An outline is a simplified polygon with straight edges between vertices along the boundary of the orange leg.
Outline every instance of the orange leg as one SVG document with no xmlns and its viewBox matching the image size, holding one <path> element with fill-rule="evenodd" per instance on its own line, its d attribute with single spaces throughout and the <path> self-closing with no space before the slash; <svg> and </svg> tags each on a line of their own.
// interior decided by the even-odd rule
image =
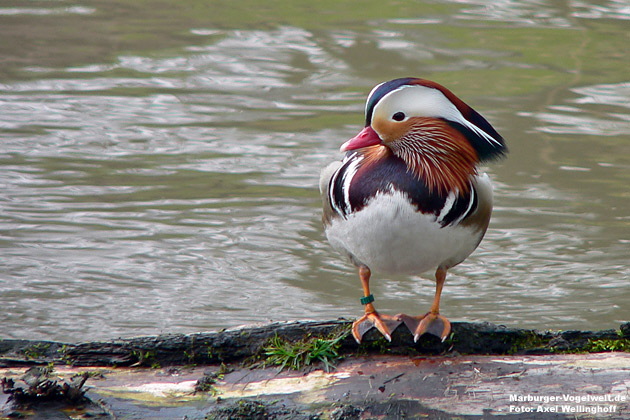
<svg viewBox="0 0 630 420">
<path fill-rule="evenodd" d="M 414 335 L 414 341 L 418 341 L 419 337 L 425 333 L 429 333 L 438 336 L 444 341 L 450 333 L 451 329 L 450 321 L 446 318 L 439 314 L 440 299 L 443 287 L 446 277 L 447 269 L 439 267 L 436 272 L 436 289 L 434 299 L 429 312 L 424 315 L 414 317 L 402 314 L 399 317 Z"/>
<path fill-rule="evenodd" d="M 391 342 L 391 332 L 403 322 L 397 317 L 378 313 L 375 309 L 372 303 L 374 299 L 370 292 L 369 283 L 371 272 L 367 266 L 363 265 L 359 267 L 359 274 L 363 290 L 364 297 L 361 302 L 365 304 L 365 312 L 363 316 L 358 319 L 353 323 L 352 330 L 353 335 L 356 341 L 360 344 L 363 335 L 372 328 L 376 327 L 387 340 Z"/>
</svg>

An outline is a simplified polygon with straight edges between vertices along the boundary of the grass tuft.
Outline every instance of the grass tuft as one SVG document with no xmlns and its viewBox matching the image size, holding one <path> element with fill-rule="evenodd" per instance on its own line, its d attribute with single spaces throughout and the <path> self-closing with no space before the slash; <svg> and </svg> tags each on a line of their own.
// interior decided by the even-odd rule
<svg viewBox="0 0 630 420">
<path fill-rule="evenodd" d="M 327 338 L 311 337 L 295 342 L 290 342 L 276 335 L 269 340 L 269 342 L 263 349 L 265 357 L 263 364 L 279 366 L 281 370 L 286 368 L 296 370 L 318 363 L 322 364 L 326 373 L 336 368 L 335 363 L 342 358 L 338 352 L 341 342 L 349 333 L 349 331 L 342 331 L 332 334 Z"/>
</svg>

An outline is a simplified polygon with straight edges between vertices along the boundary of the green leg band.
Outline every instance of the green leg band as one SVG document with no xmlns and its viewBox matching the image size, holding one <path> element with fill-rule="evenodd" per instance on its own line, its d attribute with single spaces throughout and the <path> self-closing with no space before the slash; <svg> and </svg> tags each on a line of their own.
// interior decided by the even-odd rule
<svg viewBox="0 0 630 420">
<path fill-rule="evenodd" d="M 375 301 L 374 297 L 371 293 L 369 296 L 363 297 L 360 300 L 361 304 L 366 305 Z"/>
</svg>

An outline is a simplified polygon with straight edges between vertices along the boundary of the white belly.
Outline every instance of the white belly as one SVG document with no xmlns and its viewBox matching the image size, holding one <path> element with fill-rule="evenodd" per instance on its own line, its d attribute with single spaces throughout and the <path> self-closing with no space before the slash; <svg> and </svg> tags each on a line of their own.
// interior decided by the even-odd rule
<svg viewBox="0 0 630 420">
<path fill-rule="evenodd" d="M 388 273 L 418 274 L 441 266 L 447 268 L 458 264 L 474 251 L 484 233 L 462 226 L 451 226 L 441 227 L 434 215 L 427 215 L 417 212 L 405 196 L 398 192 L 384 194 L 379 194 L 359 212 L 350 215 L 347 219 L 337 218 L 326 229 L 327 238 L 334 248 L 351 256 L 355 263 L 367 265 L 372 270 Z"/>
</svg>

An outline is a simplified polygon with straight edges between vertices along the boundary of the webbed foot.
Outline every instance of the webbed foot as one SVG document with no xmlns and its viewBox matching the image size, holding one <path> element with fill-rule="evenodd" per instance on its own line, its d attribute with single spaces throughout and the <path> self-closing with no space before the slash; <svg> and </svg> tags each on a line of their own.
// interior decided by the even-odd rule
<svg viewBox="0 0 630 420">
<path fill-rule="evenodd" d="M 360 344 L 364 334 L 375 326 L 379 331 L 387 340 L 391 342 L 391 334 L 403 321 L 397 316 L 386 315 L 375 312 L 366 313 L 354 322 L 352 328 L 352 333 L 356 341 Z"/>
<path fill-rule="evenodd" d="M 427 333 L 437 336 L 444 342 L 449 335 L 451 330 L 451 323 L 447 318 L 437 313 L 428 312 L 424 315 L 418 316 L 410 316 L 403 314 L 398 315 L 397 317 L 402 320 L 414 336 L 414 340 L 416 343 L 422 334 Z"/>
</svg>

